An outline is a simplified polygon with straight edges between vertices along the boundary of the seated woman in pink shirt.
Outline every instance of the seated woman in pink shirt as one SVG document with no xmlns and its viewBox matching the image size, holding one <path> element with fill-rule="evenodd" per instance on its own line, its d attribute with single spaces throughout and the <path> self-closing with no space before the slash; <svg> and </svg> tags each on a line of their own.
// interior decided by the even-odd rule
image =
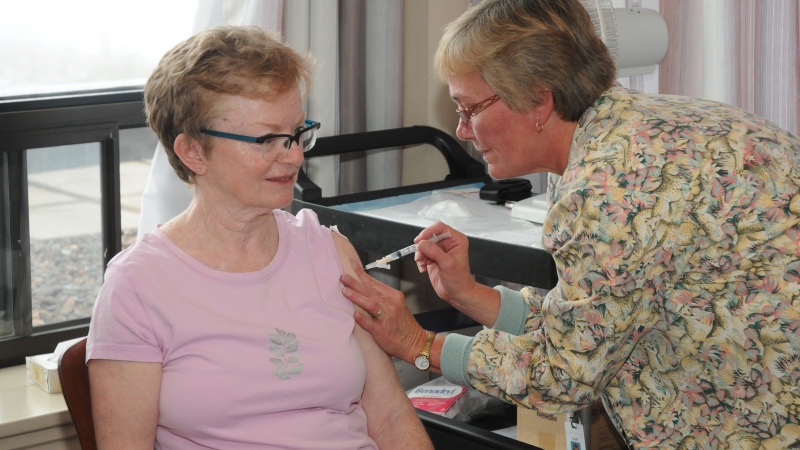
<svg viewBox="0 0 800 450">
<path fill-rule="evenodd" d="M 100 448 L 348 449 L 433 448 L 402 387 L 391 360 L 355 322 L 352 305 L 341 293 L 340 275 L 353 272 L 351 261 L 359 260 L 348 240 L 321 226 L 312 211 L 301 211 L 296 217 L 279 209 L 289 205 L 304 152 L 312 147 L 319 124 L 304 117 L 302 94 L 311 81 L 311 62 L 259 28 L 225 26 L 204 31 L 180 44 L 166 54 L 144 87 L 147 120 L 164 146 L 175 171 L 193 190 L 194 200 L 184 212 L 151 232 L 110 261 L 91 322 L 87 352 L 97 440 Z"/>
</svg>

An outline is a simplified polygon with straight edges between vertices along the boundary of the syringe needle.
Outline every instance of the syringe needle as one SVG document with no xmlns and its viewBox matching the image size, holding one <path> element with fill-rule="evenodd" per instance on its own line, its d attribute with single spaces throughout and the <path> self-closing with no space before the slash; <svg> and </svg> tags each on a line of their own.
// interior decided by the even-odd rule
<svg viewBox="0 0 800 450">
<path fill-rule="evenodd" d="M 408 254 L 414 253 L 417 249 L 417 244 L 413 244 L 404 248 L 391 253 L 365 266 L 365 271 L 374 268 L 382 268 L 387 269 L 390 267 L 388 263 Z M 429 240 L 432 242 L 437 243 L 443 239 L 451 236 L 449 229 L 448 231 L 440 235 L 433 235 Z"/>
</svg>

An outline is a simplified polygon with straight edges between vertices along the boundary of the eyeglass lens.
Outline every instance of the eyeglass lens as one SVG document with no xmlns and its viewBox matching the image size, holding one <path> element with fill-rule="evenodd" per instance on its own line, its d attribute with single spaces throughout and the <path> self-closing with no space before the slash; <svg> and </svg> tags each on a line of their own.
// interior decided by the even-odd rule
<svg viewBox="0 0 800 450">
<path fill-rule="evenodd" d="M 466 125 L 470 122 L 471 118 L 490 106 L 501 98 L 496 94 L 484 100 L 479 102 L 468 108 L 461 109 L 457 109 L 456 111 L 464 125 Z"/>
<path fill-rule="evenodd" d="M 310 150 L 314 145 L 316 141 L 316 127 L 309 127 L 300 129 L 290 137 L 285 138 L 282 146 L 284 150 L 279 156 L 285 156 L 291 148 L 292 142 L 300 146 L 303 152 Z M 265 155 L 272 152 L 277 148 L 276 145 L 280 138 L 265 141 L 262 145 Z"/>
<path fill-rule="evenodd" d="M 304 152 L 311 149 L 315 143 L 316 137 L 316 133 L 314 128 L 305 128 L 307 129 L 300 130 L 297 134 L 290 138 L 287 138 L 284 143 L 284 147 L 288 150 L 290 147 L 292 142 L 294 142 L 301 146 L 302 146 Z"/>
</svg>

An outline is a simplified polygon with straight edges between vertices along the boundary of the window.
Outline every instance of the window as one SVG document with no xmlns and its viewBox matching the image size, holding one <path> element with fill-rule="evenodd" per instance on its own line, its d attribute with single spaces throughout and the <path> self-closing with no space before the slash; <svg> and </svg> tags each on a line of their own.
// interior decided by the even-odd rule
<svg viewBox="0 0 800 450">
<path fill-rule="evenodd" d="M 117 0 L 113 1 L 91 0 L 53 1 L 49 0 L 4 1 L 0 24 L 0 98 L 38 95 L 112 88 L 122 86 L 142 86 L 163 54 L 173 46 L 190 35 L 198 6 L 199 0 Z"/>
<path fill-rule="evenodd" d="M 102 284 L 103 264 L 100 170 L 101 145 L 92 143 L 25 150 L 30 244 L 30 274 L 33 327 L 90 317 L 94 298 Z"/>
<path fill-rule="evenodd" d="M 92 309 L 108 261 L 136 239 L 140 200 L 157 140 L 146 125 L 143 114 L 142 86 L 164 52 L 190 35 L 199 0 L 122 0 L 118 1 L 76 0 L 68 2 L 33 0 L 5 3 L 0 18 L 0 144 L 0 367 L 24 363 L 25 356 L 52 352 L 58 342 L 86 335 Z"/>
<path fill-rule="evenodd" d="M 86 334 L 92 308 L 108 261 L 130 243 L 138 222 L 138 195 L 144 186 L 156 140 L 145 124 L 142 108 L 142 90 L 98 95 L 81 95 L 0 105 L 0 257 L 0 289 L 3 295 L 0 304 L 0 367 L 22 363 L 25 356 L 52 352 L 58 342 Z"/>
</svg>

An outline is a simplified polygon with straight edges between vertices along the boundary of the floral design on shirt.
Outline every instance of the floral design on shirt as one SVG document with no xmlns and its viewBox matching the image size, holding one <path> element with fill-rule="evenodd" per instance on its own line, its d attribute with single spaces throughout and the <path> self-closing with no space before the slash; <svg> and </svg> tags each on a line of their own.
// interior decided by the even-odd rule
<svg viewBox="0 0 800 450">
<path fill-rule="evenodd" d="M 304 368 L 303 363 L 300 363 L 299 342 L 294 334 L 276 328 L 276 334 L 272 333 L 267 334 L 271 343 L 268 347 L 275 357 L 269 359 L 276 366 L 275 371 L 276 376 L 282 380 L 287 380 L 293 375 L 298 375 L 302 373 Z"/>
<path fill-rule="evenodd" d="M 767 121 L 726 104 L 674 96 L 649 96 L 617 86 L 606 92 L 581 118 L 574 136 L 569 164 L 562 177 L 550 176 L 550 209 L 543 225 L 544 247 L 552 254 L 559 274 L 559 284 L 544 297 L 527 287 L 521 291 L 529 311 L 521 337 L 495 330 L 481 331 L 474 339 L 467 370 L 470 383 L 481 391 L 547 412 L 566 412 L 601 398 L 614 421 L 635 448 L 713 449 L 718 448 L 796 448 L 800 441 L 800 139 Z"/>
</svg>

